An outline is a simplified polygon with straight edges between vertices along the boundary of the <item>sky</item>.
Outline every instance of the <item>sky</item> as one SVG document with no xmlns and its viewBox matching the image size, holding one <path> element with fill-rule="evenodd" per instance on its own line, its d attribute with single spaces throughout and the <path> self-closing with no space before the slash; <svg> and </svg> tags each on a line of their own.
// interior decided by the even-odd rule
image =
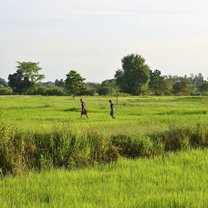
<svg viewBox="0 0 208 208">
<path fill-rule="evenodd" d="M 208 76 L 208 0 L 202 0 L 96 0 L 0 0 L 0 77 L 7 80 L 9 74 L 15 73 L 17 64 L 16 61 L 25 61 L 40 62 L 41 72 L 46 75 L 45 81 L 55 81 L 55 79 L 65 79 L 67 73 L 71 70 L 76 70 L 89 82 L 101 82 L 104 80 L 114 78 L 115 71 L 121 68 L 121 58 L 132 53 L 141 55 L 152 70 L 159 69 L 163 75 L 186 75 L 202 73 L 206 80 Z"/>
</svg>

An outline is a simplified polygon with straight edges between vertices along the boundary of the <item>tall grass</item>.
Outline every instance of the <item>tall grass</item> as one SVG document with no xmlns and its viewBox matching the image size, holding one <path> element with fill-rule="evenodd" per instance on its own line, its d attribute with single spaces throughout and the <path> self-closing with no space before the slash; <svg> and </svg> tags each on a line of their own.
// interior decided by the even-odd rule
<svg viewBox="0 0 208 208">
<path fill-rule="evenodd" d="M 0 126 L 0 168 L 2 173 L 4 174 L 8 173 L 17 174 L 23 171 L 32 170 L 50 169 L 53 168 L 64 167 L 69 169 L 92 166 L 101 163 L 112 162 L 117 160 L 118 154 L 117 150 L 111 145 L 111 141 L 105 138 L 103 135 L 91 130 L 82 132 L 75 125 L 67 126 L 56 126 L 48 132 L 46 131 L 33 131 L 23 130 L 1 123 Z"/>
<path fill-rule="evenodd" d="M 25 171 L 34 170 L 40 170 L 58 168 L 68 168 L 66 169 L 82 168 L 92 166 L 99 164 L 116 162 L 119 156 L 128 158 L 149 157 L 154 157 L 162 154 L 168 151 L 174 151 L 192 148 L 204 147 L 208 147 L 208 128 L 202 124 L 198 124 L 194 126 L 171 128 L 165 131 L 157 132 L 141 136 L 120 134 L 111 135 L 100 133 L 91 129 L 80 129 L 80 127 L 75 124 L 68 125 L 64 124 L 55 126 L 49 131 L 44 130 L 34 131 L 25 130 L 6 124 L 6 122 L 1 121 L 0 126 L 0 169 L 3 174 L 17 174 Z"/>
</svg>

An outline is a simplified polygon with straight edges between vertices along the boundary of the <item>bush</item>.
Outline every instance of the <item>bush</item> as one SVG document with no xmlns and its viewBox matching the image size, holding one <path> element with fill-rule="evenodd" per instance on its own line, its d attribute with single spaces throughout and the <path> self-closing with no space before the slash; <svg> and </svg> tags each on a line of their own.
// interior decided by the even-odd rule
<svg viewBox="0 0 208 208">
<path fill-rule="evenodd" d="M 41 84 L 36 84 L 27 91 L 27 94 L 32 95 L 44 95 L 57 96 L 61 96 L 65 95 L 64 89 L 60 87 L 56 86 L 48 86 L 48 87 Z"/>
<path fill-rule="evenodd" d="M 64 167 L 69 169 L 86 167 L 108 162 L 115 162 L 118 157 L 117 149 L 113 147 L 110 140 L 101 135 L 96 132 L 89 131 L 81 133 L 75 128 L 73 126 L 67 127 L 61 127 L 54 128 L 49 132 L 29 132 L 7 125 L 3 122 L 1 122 L 0 129 L 0 169 L 3 174 L 11 173 L 12 174 L 17 174 L 23 172 L 21 171 L 47 169 Z"/>
<path fill-rule="evenodd" d="M 97 90 L 98 94 L 102 96 L 103 95 L 113 95 L 111 94 L 115 93 L 116 90 L 112 87 L 110 86 L 100 85 Z"/>
<path fill-rule="evenodd" d="M 155 141 L 159 141 L 163 143 L 165 147 L 165 151 L 176 151 L 185 149 L 192 148 L 208 147 L 208 131 L 207 127 L 200 123 L 195 126 L 184 127 L 178 128 L 171 128 L 168 130 L 163 132 L 155 133 L 149 136 Z"/>
<path fill-rule="evenodd" d="M 80 96 L 95 96 L 96 94 L 96 89 L 84 89 L 79 93 L 77 94 Z"/>
<path fill-rule="evenodd" d="M 189 141 L 185 133 L 185 129 L 173 129 L 163 132 L 157 133 L 154 135 L 152 135 L 152 137 L 154 141 L 158 140 L 162 142 L 164 145 L 164 150 L 167 151 L 175 151 L 184 149 L 184 148 L 189 146 Z"/>
<path fill-rule="evenodd" d="M 3 87 L 1 84 L 0 87 L 0 95 L 12 95 L 13 93 L 13 92 L 12 88 L 8 87 Z"/>
<path fill-rule="evenodd" d="M 47 88 L 47 92 L 46 90 L 47 95 L 56 96 L 61 96 L 65 95 L 64 88 L 59 87 L 55 86 L 50 86 L 48 87 Z"/>
<path fill-rule="evenodd" d="M 32 95 L 47 95 L 47 87 L 43 85 L 39 84 L 32 86 L 27 92 L 27 94 Z"/>
<path fill-rule="evenodd" d="M 208 130 L 207 125 L 206 127 L 203 123 L 199 123 L 194 127 L 196 128 L 192 128 L 192 131 L 189 130 L 191 133 L 189 136 L 190 145 L 193 147 L 208 147 Z M 188 132 L 188 129 L 187 130 Z"/>
<path fill-rule="evenodd" d="M 139 157 L 152 157 L 163 152 L 163 146 L 159 143 L 153 143 L 153 142 L 149 137 L 139 138 L 132 138 L 129 136 L 120 134 L 118 135 L 112 136 L 112 144 L 117 148 L 120 155 L 124 157 L 131 158 L 133 159 Z"/>
</svg>

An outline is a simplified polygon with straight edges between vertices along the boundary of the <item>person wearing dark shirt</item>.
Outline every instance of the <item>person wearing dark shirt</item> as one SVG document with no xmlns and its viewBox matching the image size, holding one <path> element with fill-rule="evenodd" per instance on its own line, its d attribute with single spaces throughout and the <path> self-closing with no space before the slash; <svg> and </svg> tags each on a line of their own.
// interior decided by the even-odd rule
<svg viewBox="0 0 208 208">
<path fill-rule="evenodd" d="M 114 105 L 112 101 L 113 100 L 109 100 L 110 106 L 110 114 L 113 119 L 115 119 L 114 113 L 115 109 L 114 111 Z"/>
<path fill-rule="evenodd" d="M 81 99 L 80 98 L 81 106 L 81 118 L 83 114 L 84 115 L 87 116 L 88 119 L 87 111 L 86 106 L 83 100 Z"/>
</svg>

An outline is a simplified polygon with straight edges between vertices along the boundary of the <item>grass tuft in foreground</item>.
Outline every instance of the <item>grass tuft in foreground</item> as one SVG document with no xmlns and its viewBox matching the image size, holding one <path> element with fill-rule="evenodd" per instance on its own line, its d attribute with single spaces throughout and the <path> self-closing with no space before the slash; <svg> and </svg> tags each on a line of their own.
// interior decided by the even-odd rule
<svg viewBox="0 0 208 208">
<path fill-rule="evenodd" d="M 164 156 L 160 156 L 156 158 L 149 160 L 143 158 L 136 160 L 127 160 L 123 159 L 118 161 L 116 165 L 101 165 L 95 168 L 82 169 L 74 171 L 59 170 L 49 171 L 43 171 L 39 174 L 35 173 L 24 174 L 16 177 L 5 177 L 0 180 L 0 200 L 0 205 L 2 208 L 13 207 L 30 207 L 39 208 L 48 207 L 52 208 L 59 207 L 73 207 L 77 208 L 84 207 L 94 208 L 95 207 L 101 208 L 112 207 L 110 208 L 125 207 L 132 208 L 136 207 L 163 208 L 187 207 L 191 208 L 208 206 L 208 179 L 207 175 L 208 163 L 208 153 L 207 149 L 203 150 L 199 150 L 184 151 L 173 153 L 169 153 Z"/>
</svg>

